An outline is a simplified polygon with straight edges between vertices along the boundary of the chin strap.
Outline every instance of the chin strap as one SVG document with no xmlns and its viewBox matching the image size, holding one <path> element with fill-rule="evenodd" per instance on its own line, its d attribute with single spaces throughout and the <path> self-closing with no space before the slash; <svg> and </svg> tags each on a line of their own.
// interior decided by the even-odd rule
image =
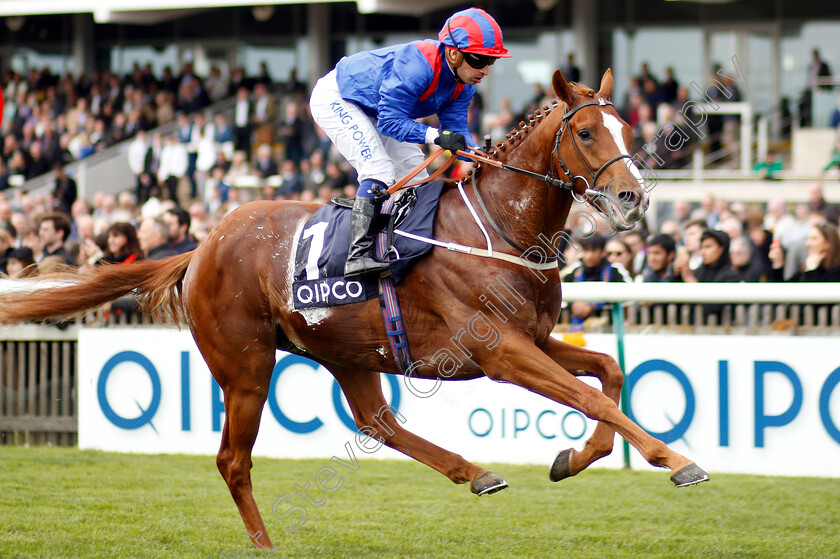
<svg viewBox="0 0 840 559">
<path fill-rule="evenodd" d="M 457 68 L 461 66 L 456 67 L 452 66 L 447 57 L 446 53 L 444 53 L 444 60 L 447 66 L 452 73 L 455 79 L 458 84 L 465 85 L 465 83 L 460 77 L 457 72 Z M 464 64 L 463 59 L 463 55 L 461 64 Z"/>
</svg>

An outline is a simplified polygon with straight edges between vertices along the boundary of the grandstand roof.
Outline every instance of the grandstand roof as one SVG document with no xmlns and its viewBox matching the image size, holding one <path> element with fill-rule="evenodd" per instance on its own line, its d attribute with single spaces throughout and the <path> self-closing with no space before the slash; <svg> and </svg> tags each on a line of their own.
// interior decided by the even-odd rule
<svg viewBox="0 0 840 559">
<path fill-rule="evenodd" d="M 8 48 L 30 48 L 43 52 L 63 52 L 74 35 L 77 21 L 73 14 L 92 14 L 96 27 L 94 39 L 97 45 L 132 44 L 164 45 L 176 40 L 226 40 L 246 37 L 254 44 L 290 44 L 307 33 L 306 10 L 308 4 L 328 5 L 328 32 L 334 39 L 362 35 L 376 39 L 392 33 L 429 33 L 437 31 L 439 25 L 453 10 L 476 5 L 490 10 L 511 36 L 533 36 L 535 31 L 571 29 L 574 0 L 424 0 L 416 3 L 403 0 L 336 0 L 329 2 L 306 2 L 290 0 L 80 0 L 57 2 L 53 0 L 0 0 L 0 16 L 6 23 L 5 43 Z M 630 31 L 646 27 L 698 27 L 730 29 L 766 23 L 779 27 L 782 35 L 798 35 L 802 23 L 840 19 L 840 2 L 804 2 L 800 0 L 591 0 L 597 3 L 596 13 L 602 30 L 620 28 Z"/>
<path fill-rule="evenodd" d="M 447 8 L 463 3 L 458 0 L 426 0 L 422 2 L 407 2 L 403 0 L 321 0 L 317 2 L 308 2 L 297 0 L 81 0 L 63 3 L 59 8 L 54 0 L 0 0 L 0 16 L 10 16 L 75 13 L 92 13 L 98 23 L 122 23 L 149 24 L 162 22 L 187 13 L 194 13 L 201 10 L 242 6 L 273 6 L 287 4 L 302 4 L 348 2 L 355 2 L 360 13 L 385 13 L 417 16 L 438 9 Z"/>
<path fill-rule="evenodd" d="M 403 0 L 321 0 L 314 2 L 295 0 L 77 0 L 58 3 L 53 0 L 0 0 L 0 16 L 18 16 L 77 13 L 92 13 L 98 23 L 119 23 L 154 24 L 202 11 L 223 8 L 334 3 L 352 4 L 360 14 L 386 14 L 419 16 L 473 4 L 490 8 L 500 21 L 506 21 L 506 26 L 517 25 L 569 25 L 570 0 L 506 0 L 465 2 L 457 0 L 424 0 L 420 2 L 408 2 Z M 804 2 L 796 0 L 597 0 L 601 22 L 608 25 L 631 26 L 666 24 L 690 24 L 732 21 L 753 21 L 783 19 L 788 23 L 809 20 L 840 19 L 840 2 Z"/>
</svg>

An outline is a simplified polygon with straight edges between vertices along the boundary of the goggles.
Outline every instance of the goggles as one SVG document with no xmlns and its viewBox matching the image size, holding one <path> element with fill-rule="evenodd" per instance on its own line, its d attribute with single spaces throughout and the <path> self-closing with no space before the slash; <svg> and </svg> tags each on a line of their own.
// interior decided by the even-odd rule
<svg viewBox="0 0 840 559">
<path fill-rule="evenodd" d="M 497 58 L 495 57 L 466 52 L 461 51 L 465 62 L 474 69 L 481 69 L 487 66 L 492 66 L 496 62 Z"/>
</svg>

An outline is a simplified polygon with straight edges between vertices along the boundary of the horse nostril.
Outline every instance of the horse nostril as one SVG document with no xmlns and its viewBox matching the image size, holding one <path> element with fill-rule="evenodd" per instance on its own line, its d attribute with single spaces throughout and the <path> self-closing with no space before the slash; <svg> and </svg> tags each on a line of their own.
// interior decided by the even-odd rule
<svg viewBox="0 0 840 559">
<path fill-rule="evenodd" d="M 636 194 L 630 191 L 623 191 L 618 194 L 618 197 L 621 202 L 628 205 L 636 205 L 638 198 Z"/>
</svg>

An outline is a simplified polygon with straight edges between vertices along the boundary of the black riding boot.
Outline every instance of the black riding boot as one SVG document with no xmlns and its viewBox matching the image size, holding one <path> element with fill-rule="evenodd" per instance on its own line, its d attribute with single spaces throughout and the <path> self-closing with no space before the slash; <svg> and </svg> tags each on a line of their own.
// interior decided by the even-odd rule
<svg viewBox="0 0 840 559">
<path fill-rule="evenodd" d="M 371 252 L 374 246 L 374 242 L 377 232 L 374 226 L 374 219 L 379 206 L 375 199 L 357 196 L 354 200 L 350 224 L 350 246 L 344 272 L 345 278 L 352 278 L 371 275 L 380 275 L 384 272 L 389 270 L 390 266 L 386 263 L 374 260 L 371 256 Z"/>
</svg>

